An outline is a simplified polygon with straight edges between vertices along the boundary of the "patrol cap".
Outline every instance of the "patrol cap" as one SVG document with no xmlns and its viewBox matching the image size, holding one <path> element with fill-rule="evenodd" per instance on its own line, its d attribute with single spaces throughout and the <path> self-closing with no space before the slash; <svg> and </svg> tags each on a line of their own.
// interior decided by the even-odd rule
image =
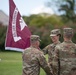
<svg viewBox="0 0 76 75">
<path fill-rule="evenodd" d="M 54 29 L 53 31 L 52 29 L 50 36 L 54 36 L 61 35 L 60 30 L 61 29 Z"/>
<path fill-rule="evenodd" d="M 63 30 L 63 34 L 66 35 L 72 35 L 73 33 L 73 28 L 64 28 Z"/>
<path fill-rule="evenodd" d="M 31 35 L 30 38 L 31 41 L 41 41 L 39 36 L 37 35 Z"/>
</svg>

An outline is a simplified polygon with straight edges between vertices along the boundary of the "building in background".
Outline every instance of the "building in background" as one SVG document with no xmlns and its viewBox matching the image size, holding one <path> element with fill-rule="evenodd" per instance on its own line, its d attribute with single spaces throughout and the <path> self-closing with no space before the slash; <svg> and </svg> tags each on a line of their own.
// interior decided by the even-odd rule
<svg viewBox="0 0 76 75">
<path fill-rule="evenodd" d="M 5 14 L 1 9 L 0 11 L 0 23 L 5 26 L 7 26 L 9 23 L 9 16 Z"/>
</svg>

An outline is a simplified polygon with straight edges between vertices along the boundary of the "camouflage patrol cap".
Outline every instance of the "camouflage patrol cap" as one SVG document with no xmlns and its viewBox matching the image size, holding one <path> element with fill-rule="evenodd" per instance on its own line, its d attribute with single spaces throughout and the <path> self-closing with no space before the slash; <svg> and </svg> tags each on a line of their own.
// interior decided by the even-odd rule
<svg viewBox="0 0 76 75">
<path fill-rule="evenodd" d="M 49 36 L 54 36 L 61 35 L 60 30 L 61 29 L 55 29 L 51 31 L 51 35 Z"/>
<path fill-rule="evenodd" d="M 39 36 L 37 35 L 31 35 L 30 38 L 31 41 L 41 41 Z"/>
<path fill-rule="evenodd" d="M 72 35 L 73 33 L 73 29 L 71 28 L 64 28 L 63 30 L 63 34 L 66 35 Z"/>
</svg>

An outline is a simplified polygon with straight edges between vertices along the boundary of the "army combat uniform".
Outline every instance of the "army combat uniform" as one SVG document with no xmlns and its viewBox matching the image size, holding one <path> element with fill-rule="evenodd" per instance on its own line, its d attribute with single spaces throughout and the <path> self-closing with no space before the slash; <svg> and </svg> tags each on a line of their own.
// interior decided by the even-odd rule
<svg viewBox="0 0 76 75">
<path fill-rule="evenodd" d="M 69 41 L 65 41 L 59 45 L 56 46 L 56 51 L 55 49 L 56 53 L 55 58 L 59 59 L 60 63 L 60 75 L 76 75 L 76 44 L 74 44 L 70 39 Z M 70 33 L 72 33 L 72 29 L 70 28 L 64 28 L 64 34 L 68 34 L 67 35 Z"/>
<path fill-rule="evenodd" d="M 54 58 L 54 54 L 56 45 L 60 44 L 60 41 L 56 42 L 58 43 L 53 43 L 47 46 L 43 49 L 44 55 L 47 54 L 48 54 L 48 61 L 49 65 L 52 69 L 53 75 L 58 75 L 58 61 L 55 61 Z M 51 31 L 51 35 L 49 36 L 58 36 L 56 35 L 60 34 L 60 30 L 59 29 L 55 29 Z"/>
<path fill-rule="evenodd" d="M 23 74 L 21 75 L 39 75 L 40 73 L 40 67 L 44 68 L 43 69 L 47 74 L 48 75 L 52 75 L 51 72 L 51 71 L 48 65 L 43 53 L 36 48 L 32 46 L 28 47 L 30 48 L 25 49 L 25 51 L 24 51 L 22 56 L 23 62 Z M 33 36 L 35 41 L 36 40 L 38 39 L 37 36 Z M 36 38 L 36 39 L 35 40 L 35 38 Z"/>
</svg>

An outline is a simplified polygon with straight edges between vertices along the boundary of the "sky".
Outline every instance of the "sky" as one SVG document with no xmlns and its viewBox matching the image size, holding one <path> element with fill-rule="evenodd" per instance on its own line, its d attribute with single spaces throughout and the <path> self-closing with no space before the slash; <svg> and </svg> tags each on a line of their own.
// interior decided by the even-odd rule
<svg viewBox="0 0 76 75">
<path fill-rule="evenodd" d="M 21 15 L 24 15 L 29 16 L 31 14 L 35 13 L 35 14 L 42 11 L 42 10 L 50 13 L 53 14 L 54 12 L 51 8 L 47 8 L 46 10 L 45 6 L 45 2 L 46 4 L 47 0 L 13 0 L 19 11 Z M 9 0 L 0 0 L 0 10 L 4 11 L 8 16 L 9 14 Z M 44 10 L 44 8 L 45 8 L 45 9 Z"/>
</svg>

